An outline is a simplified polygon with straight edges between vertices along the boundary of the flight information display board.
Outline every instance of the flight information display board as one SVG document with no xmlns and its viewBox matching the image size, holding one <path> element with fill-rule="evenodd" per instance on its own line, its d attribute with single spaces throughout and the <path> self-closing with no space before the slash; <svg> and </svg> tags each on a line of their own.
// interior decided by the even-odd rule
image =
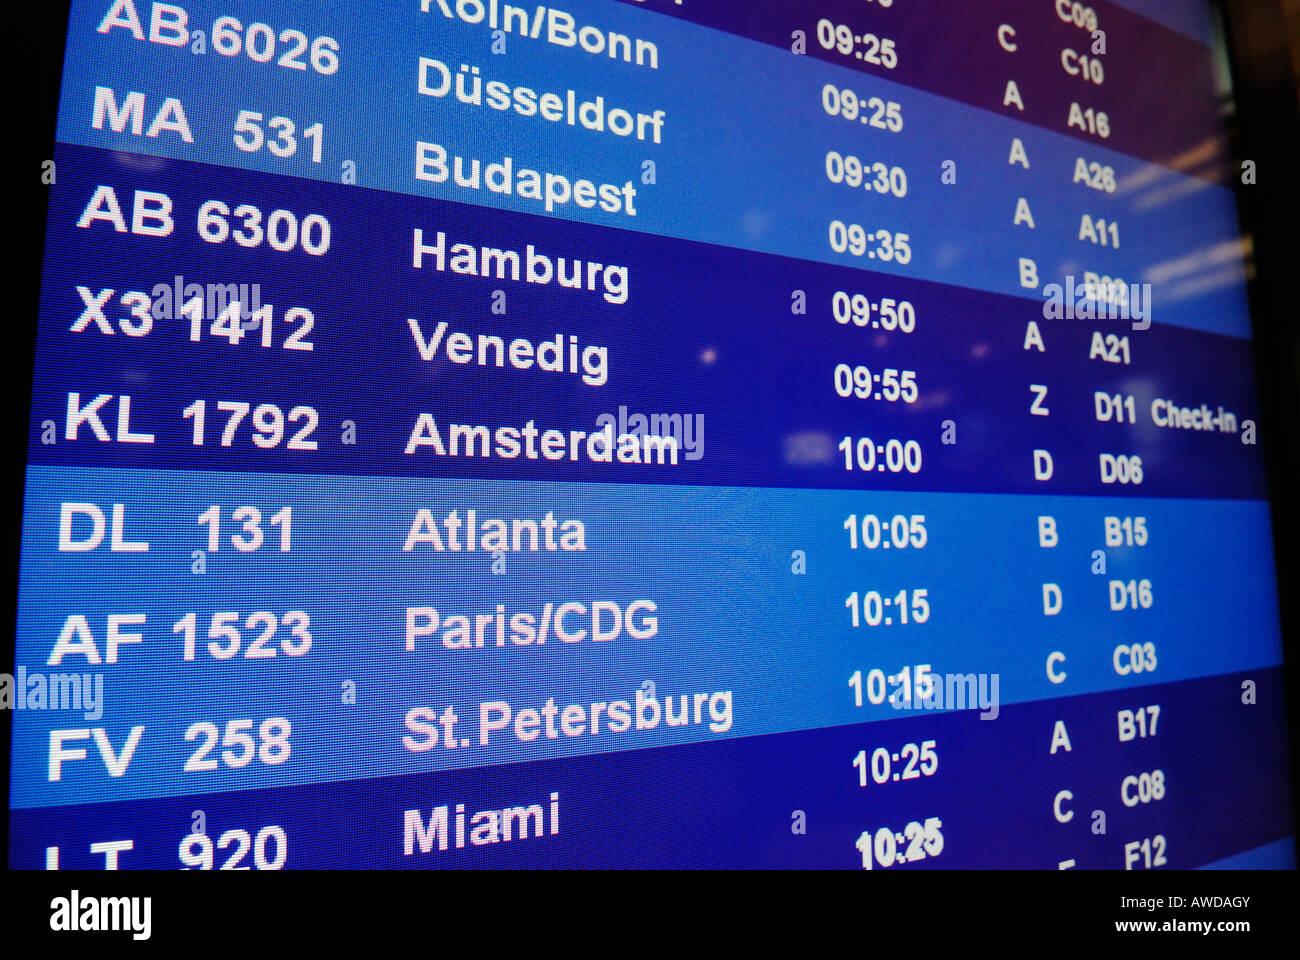
<svg viewBox="0 0 1300 960">
<path fill-rule="evenodd" d="M 68 26 L 32 388 L 14 673 L 4 681 L 13 715 L 9 866 L 24 868 L 581 867 L 1100 868 L 1295 866 L 1278 603 L 1241 239 L 1220 105 L 1226 76 L 1207 7 L 1198 3 L 1082 2 L 533 0 L 74 0 Z"/>
</svg>

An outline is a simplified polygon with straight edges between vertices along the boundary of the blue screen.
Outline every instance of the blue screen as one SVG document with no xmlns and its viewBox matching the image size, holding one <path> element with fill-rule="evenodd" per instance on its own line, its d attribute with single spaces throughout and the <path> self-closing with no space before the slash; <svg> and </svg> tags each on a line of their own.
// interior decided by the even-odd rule
<svg viewBox="0 0 1300 960">
<path fill-rule="evenodd" d="M 1232 188 L 1254 172 L 1231 159 L 1223 116 L 1229 78 L 1209 6 L 1193 2 L 559 0 L 562 6 L 498 0 L 74 0 L 71 9 L 53 163 L 28 441 L 15 663 L 0 690 L 13 715 L 9 866 L 24 868 L 824 867 L 849 869 L 1293 867 L 1295 862 L 1276 577 L 1246 287 L 1250 266 Z"/>
</svg>

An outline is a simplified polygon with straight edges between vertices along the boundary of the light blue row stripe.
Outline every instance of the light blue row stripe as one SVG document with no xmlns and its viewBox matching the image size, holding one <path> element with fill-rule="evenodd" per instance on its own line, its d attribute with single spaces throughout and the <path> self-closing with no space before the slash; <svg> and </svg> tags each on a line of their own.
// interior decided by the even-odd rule
<svg viewBox="0 0 1300 960">
<path fill-rule="evenodd" d="M 901 716 L 888 705 L 854 707 L 850 674 L 928 664 L 937 673 L 998 675 L 1000 703 L 1025 702 L 1266 668 L 1282 662 L 1266 502 L 659 487 L 628 485 L 359 479 L 31 467 L 28 479 L 16 662 L 42 674 L 69 615 L 83 615 L 102 651 L 108 614 L 145 614 L 144 642 L 120 646 L 118 664 L 94 666 L 72 653 L 57 669 L 104 674 L 104 714 L 92 722 L 68 711 L 32 710 L 15 714 L 15 803 L 24 806 L 149 795 L 166 789 L 193 748 L 182 736 L 191 721 L 285 716 L 294 724 L 295 761 L 273 769 L 223 771 L 195 787 L 228 789 L 337 778 L 339 769 L 362 768 L 373 776 L 832 726 Z M 703 724 L 520 743 L 500 737 L 485 747 L 412 753 L 402 747 L 403 717 L 411 707 L 454 708 L 475 737 L 480 702 L 507 699 L 515 709 L 629 699 L 650 680 L 659 696 L 731 691 L 732 722 L 725 731 Z M 544 603 L 647 600 L 656 602 L 654 637 L 521 645 L 448 650 L 435 635 L 404 649 L 407 607 L 431 606 L 444 616 L 542 611 Z M 505 572 L 493 574 L 490 554 L 401 550 L 420 506 L 437 517 L 474 508 L 479 518 L 557 517 L 585 520 L 586 553 L 506 554 Z M 275 659 L 212 660 L 205 645 L 213 612 L 307 611 L 315 643 L 304 657 L 286 656 L 274 635 Z M 205 574 L 192 574 L 192 552 L 206 546 L 206 530 L 193 519 L 213 504 L 293 508 L 293 552 L 209 553 Z M 103 726 L 118 745 L 137 723 L 147 726 L 148 741 L 131 776 L 109 781 L 72 766 L 59 784 L 45 778 L 50 729 Z M 149 553 L 58 552 L 60 502 L 123 503 L 123 541 L 149 541 Z M 925 516 L 926 547 L 851 551 L 842 524 L 850 513 Z M 854 590 L 889 596 L 926 589 L 928 622 L 884 625 L 852 628 L 844 601 Z M 1104 547 L 1104 515 L 1144 515 L 1147 546 L 1106 549 L 1107 574 L 1093 574 L 1094 550 Z M 1155 603 L 1148 609 L 1110 612 L 1110 583 L 1150 580 Z M 1117 675 L 1115 649 L 1153 642 L 1156 670 Z M 200 626 L 196 661 L 186 663 L 173 624 L 191 610 Z M 1049 550 L 1038 546 L 1039 516 L 1053 516 L 1060 543 Z M 1043 584 L 1060 587 L 1060 614 L 1043 614 Z M 1047 679 L 1047 657 L 1064 652 L 1059 685 Z M 346 680 L 359 684 L 356 705 L 341 702 Z M 795 550 L 804 552 L 807 573 L 793 573 Z"/>
<path fill-rule="evenodd" d="M 292 21 L 307 33 L 338 33 L 342 67 L 332 76 L 134 40 L 122 29 L 103 37 L 94 30 L 104 13 L 91 2 L 76 3 L 57 136 L 65 142 L 338 182 L 351 162 L 360 186 L 534 213 L 548 212 L 531 199 L 415 179 L 417 140 L 487 164 L 510 156 L 513 167 L 635 188 L 635 216 L 561 205 L 549 212 L 564 218 L 926 279 L 1041 300 L 1021 283 L 1020 259 L 1034 260 L 1040 285 L 1090 273 L 1153 285 L 1154 321 L 1247 338 L 1250 327 L 1234 202 L 1227 189 L 1014 119 L 1014 109 L 1002 116 L 836 65 L 792 55 L 776 48 L 630 6 L 574 0 L 575 16 L 598 10 L 602 24 L 657 43 L 660 68 L 652 70 L 539 43 L 515 42 L 506 56 L 493 56 L 480 28 L 424 14 L 410 0 L 389 0 L 364 21 L 338 3 L 305 5 Z M 480 78 L 593 100 L 638 113 L 666 112 L 662 144 L 621 137 L 417 93 L 419 57 L 480 68 Z M 130 90 L 144 93 L 148 122 L 167 97 L 181 97 L 195 141 L 192 145 L 163 130 L 154 137 L 91 128 L 96 86 L 112 85 L 119 106 Z M 236 148 L 233 122 L 242 109 L 293 120 L 299 132 L 320 121 L 325 131 L 321 164 L 311 163 L 306 140 L 292 159 Z M 831 250 L 828 227 L 834 220 L 908 235 L 913 259 L 904 266 Z M 825 166 L 830 150 L 904 169 L 908 195 L 900 199 L 828 182 Z M 900 104 L 905 128 L 896 134 L 827 114 L 821 105 L 826 84 Z M 1119 249 L 1078 239 L 1084 215 L 1119 224 Z M 1074 181 L 1078 160 L 1113 168 L 1117 189 L 1110 194 Z M 241 6 L 243 22 L 286 16 L 284 3 Z M 210 22 L 222 10 L 202 2 L 189 8 L 193 23 Z M 1023 143 L 1031 168 L 1008 163 L 1015 138 Z M 1020 199 L 1028 204 L 1035 226 L 1013 223 Z M 956 163 L 956 183 L 941 183 L 944 162 Z M 654 184 L 642 183 L 647 161 L 655 163 Z"/>
</svg>

